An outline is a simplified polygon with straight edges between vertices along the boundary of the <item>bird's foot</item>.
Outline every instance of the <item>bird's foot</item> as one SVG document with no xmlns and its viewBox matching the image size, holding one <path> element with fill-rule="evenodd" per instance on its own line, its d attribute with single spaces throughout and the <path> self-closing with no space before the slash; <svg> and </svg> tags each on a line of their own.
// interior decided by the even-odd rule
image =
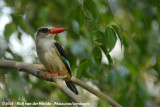
<svg viewBox="0 0 160 107">
<path fill-rule="evenodd" d="M 54 76 L 58 76 L 62 73 L 59 71 L 58 73 L 54 74 L 53 73 L 50 79 L 53 79 Z"/>
<path fill-rule="evenodd" d="M 45 80 L 47 78 L 45 77 L 49 74 L 52 74 L 49 72 L 45 72 L 44 77 Z"/>
</svg>

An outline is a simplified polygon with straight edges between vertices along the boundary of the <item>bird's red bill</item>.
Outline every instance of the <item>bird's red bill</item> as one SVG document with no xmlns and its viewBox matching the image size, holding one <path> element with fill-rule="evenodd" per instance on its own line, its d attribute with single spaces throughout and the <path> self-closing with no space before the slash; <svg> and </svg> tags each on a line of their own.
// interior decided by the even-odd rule
<svg viewBox="0 0 160 107">
<path fill-rule="evenodd" d="M 66 28 L 52 28 L 54 29 L 50 30 L 50 34 L 57 34 L 62 32 L 66 30 Z"/>
</svg>

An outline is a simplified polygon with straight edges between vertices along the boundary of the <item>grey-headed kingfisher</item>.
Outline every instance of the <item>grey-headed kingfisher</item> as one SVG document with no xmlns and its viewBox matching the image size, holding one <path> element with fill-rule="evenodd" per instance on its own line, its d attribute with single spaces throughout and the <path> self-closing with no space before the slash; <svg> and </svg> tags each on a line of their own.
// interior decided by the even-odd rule
<svg viewBox="0 0 160 107">
<path fill-rule="evenodd" d="M 54 40 L 54 36 L 57 34 L 62 32 L 66 30 L 66 28 L 57 28 L 49 26 L 45 27 L 41 27 L 40 29 L 38 29 L 36 36 L 36 48 L 38 56 L 41 62 L 45 67 L 47 71 L 44 76 L 44 79 L 46 79 L 46 75 L 50 73 L 52 74 L 51 80 L 54 76 L 65 76 L 66 74 L 66 78 L 64 78 L 64 80 L 66 83 L 67 87 L 77 95 L 78 95 L 78 92 L 75 86 L 71 80 L 71 71 L 70 64 L 64 51 L 62 47 L 59 43 Z"/>
</svg>

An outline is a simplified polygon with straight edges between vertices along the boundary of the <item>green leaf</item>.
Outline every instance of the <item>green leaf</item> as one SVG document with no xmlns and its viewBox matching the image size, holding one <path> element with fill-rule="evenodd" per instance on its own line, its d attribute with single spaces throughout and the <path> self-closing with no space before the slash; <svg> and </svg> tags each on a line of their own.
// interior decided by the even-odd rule
<svg viewBox="0 0 160 107">
<path fill-rule="evenodd" d="M 18 39 L 21 40 L 22 35 L 19 31 L 18 34 Z"/>
<path fill-rule="evenodd" d="M 109 37 L 112 38 L 109 36 L 107 35 L 102 32 L 98 31 L 96 34 L 100 37 L 99 38 L 97 41 L 100 43 L 101 41 L 102 44 L 100 46 L 103 51 L 105 54 L 109 62 L 109 67 L 110 69 L 113 63 L 113 61 L 109 53 L 108 46 L 110 45 L 107 43 L 109 39 Z M 110 28 L 105 28 L 107 29 L 112 29 Z M 115 34 L 114 36 L 116 36 Z M 112 30 L 113 32 L 113 29 Z M 111 30 L 109 30 L 109 31 L 110 31 Z M 106 33 L 106 32 L 105 31 L 105 33 Z M 109 34 L 110 34 L 110 33 L 109 32 Z M 106 36 L 107 36 L 107 37 L 106 38 Z M 116 42 L 116 41 L 115 40 L 115 42 Z"/>
<path fill-rule="evenodd" d="M 16 27 L 14 23 L 10 23 L 6 25 L 5 28 L 4 34 L 7 40 L 9 40 L 10 35 L 16 30 Z"/>
<path fill-rule="evenodd" d="M 104 100 L 99 100 L 98 103 L 98 107 L 110 107 L 109 103 Z"/>
<path fill-rule="evenodd" d="M 85 66 L 84 64 L 82 75 L 87 78 L 91 78 L 94 79 L 96 77 L 91 73 L 90 69 L 91 71 L 91 67 L 92 61 L 89 59 L 87 59 L 87 63 L 85 63 Z"/>
<path fill-rule="evenodd" d="M 96 3 L 92 0 L 85 0 L 84 3 L 84 4 L 86 8 L 92 15 L 94 19 L 97 19 L 97 15 L 98 17 L 97 12 L 98 14 Z"/>
<path fill-rule="evenodd" d="M 12 15 L 13 21 L 14 23 L 24 31 L 26 31 L 26 24 L 24 18 L 23 20 L 23 16 L 16 13 Z"/>
<path fill-rule="evenodd" d="M 122 36 L 121 36 L 119 28 L 115 25 L 112 25 L 112 27 L 115 31 L 118 36 L 118 37 L 120 40 L 121 44 L 121 48 L 122 48 L 123 40 Z"/>
<path fill-rule="evenodd" d="M 95 79 L 95 76 L 88 71 L 87 70 L 83 70 L 86 71 L 82 73 L 83 76 L 87 78 L 90 78 Z M 87 66 L 87 65 L 88 64 L 84 65 Z"/>
<path fill-rule="evenodd" d="M 96 32 L 97 36 L 98 34 L 98 39 L 96 41 L 99 43 L 101 43 L 100 46 L 107 56 L 107 53 L 108 55 L 106 40 L 107 42 L 107 38 L 106 38 L 104 33 L 100 31 Z"/>
<path fill-rule="evenodd" d="M 93 51 L 94 58 L 95 60 L 97 65 L 100 65 L 102 60 L 102 55 L 101 51 L 99 47 L 95 47 Z"/>
<path fill-rule="evenodd" d="M 93 33 L 93 31 L 97 31 L 99 28 L 98 23 L 94 21 L 90 20 L 88 20 L 89 26 L 92 31 Z"/>
<path fill-rule="evenodd" d="M 87 60 L 82 60 L 79 65 L 77 69 L 77 78 L 80 78 L 82 76 L 88 78 L 95 78 L 89 71 L 91 63 L 91 61 Z"/>
<path fill-rule="evenodd" d="M 109 52 L 113 49 L 116 43 L 117 39 L 116 34 L 112 28 L 111 27 L 107 27 L 105 31 L 105 35 L 107 39 L 106 41 L 107 43 L 107 47 Z"/>
<path fill-rule="evenodd" d="M 85 22 L 85 17 L 83 12 L 80 6 L 78 6 L 75 10 L 75 18 L 78 22 L 80 26 L 84 26 L 83 25 Z"/>
<path fill-rule="evenodd" d="M 80 78 L 81 76 L 82 71 L 83 73 L 84 68 L 85 64 L 86 66 L 87 60 L 82 60 L 84 61 L 81 61 L 77 69 L 77 78 Z"/>
<path fill-rule="evenodd" d="M 112 67 L 113 63 L 113 61 L 110 55 L 111 54 L 108 54 L 106 55 L 109 62 L 109 69 Z"/>
<path fill-rule="evenodd" d="M 100 31 L 98 31 L 96 32 L 98 39 L 96 41 L 99 43 L 101 43 L 101 46 L 106 47 L 106 44 L 107 38 L 106 38 L 104 33 Z"/>
</svg>

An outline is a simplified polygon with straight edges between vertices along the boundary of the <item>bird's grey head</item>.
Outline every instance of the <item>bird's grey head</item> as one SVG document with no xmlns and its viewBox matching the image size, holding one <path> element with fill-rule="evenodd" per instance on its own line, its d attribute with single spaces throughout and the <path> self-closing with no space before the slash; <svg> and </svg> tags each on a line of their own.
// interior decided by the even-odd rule
<svg viewBox="0 0 160 107">
<path fill-rule="evenodd" d="M 53 26 L 44 26 L 46 27 L 42 27 L 38 29 L 36 36 L 36 38 L 48 38 L 53 37 L 53 36 L 66 30 L 66 28 L 56 28 Z"/>
<path fill-rule="evenodd" d="M 45 26 L 40 28 L 39 28 L 36 35 L 36 38 L 45 38 L 51 36 L 50 31 L 54 28 L 56 27 L 50 26 Z M 55 34 L 54 33 L 54 35 L 55 35 Z"/>
</svg>

